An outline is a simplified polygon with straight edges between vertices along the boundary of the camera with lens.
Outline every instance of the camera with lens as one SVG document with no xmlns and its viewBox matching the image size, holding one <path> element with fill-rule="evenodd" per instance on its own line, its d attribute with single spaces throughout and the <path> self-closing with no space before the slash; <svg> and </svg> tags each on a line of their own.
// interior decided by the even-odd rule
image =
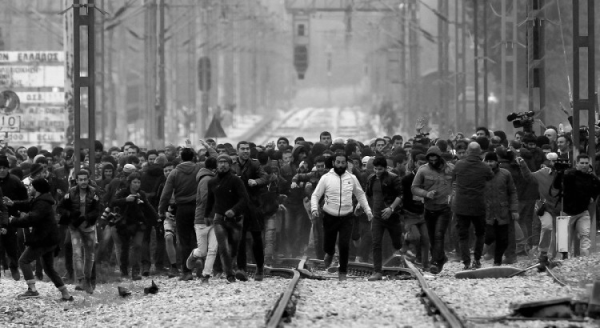
<svg viewBox="0 0 600 328">
<path fill-rule="evenodd" d="M 554 169 L 559 172 L 563 172 L 568 169 L 571 168 L 571 164 L 569 159 L 559 157 L 557 153 L 551 152 L 553 153 L 548 153 L 546 156 L 547 159 L 553 161 L 554 163 Z"/>
<path fill-rule="evenodd" d="M 531 132 L 532 130 L 534 120 L 533 117 L 535 113 L 532 110 L 527 112 L 513 113 L 507 116 L 507 121 L 513 123 L 514 128 L 523 128 L 523 132 Z"/>
</svg>

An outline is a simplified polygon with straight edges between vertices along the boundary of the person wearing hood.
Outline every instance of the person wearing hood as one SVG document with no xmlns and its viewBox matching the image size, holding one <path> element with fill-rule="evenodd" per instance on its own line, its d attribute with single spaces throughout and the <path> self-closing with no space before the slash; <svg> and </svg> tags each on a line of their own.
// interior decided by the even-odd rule
<svg viewBox="0 0 600 328">
<path fill-rule="evenodd" d="M 55 220 L 55 213 L 53 207 L 55 203 L 53 198 L 50 194 L 50 186 L 48 182 L 41 178 L 32 180 L 32 188 L 35 193 L 30 205 L 30 209 L 28 214 L 21 214 L 19 218 L 11 216 L 9 220 L 6 217 L 6 209 L 2 203 L 0 206 L 0 211 L 2 211 L 2 227 L 25 228 L 25 242 L 26 248 L 19 259 L 19 263 L 28 287 L 26 292 L 18 296 L 20 298 L 32 298 L 40 296 L 36 288 L 36 281 L 31 266 L 31 262 L 41 259 L 44 271 L 51 280 L 62 295 L 61 301 L 73 301 L 73 297 L 69 293 L 59 274 L 54 270 L 54 257 L 59 241 L 59 232 Z"/>
<path fill-rule="evenodd" d="M 488 246 L 495 242 L 494 262 L 494 266 L 500 266 L 502 263 L 502 258 L 508 246 L 509 240 L 509 226 L 514 225 L 514 221 L 519 221 L 517 191 L 511 173 L 507 170 L 499 167 L 498 155 L 494 152 L 489 152 L 484 156 L 484 161 L 492 171 L 494 175 L 491 180 L 486 182 L 485 193 L 486 221 L 484 245 Z"/>
<path fill-rule="evenodd" d="M 158 212 L 160 217 L 164 218 L 172 195 L 174 194 L 177 210 L 175 220 L 177 227 L 177 239 L 180 245 L 179 252 L 182 259 L 186 259 L 193 249 L 196 241 L 194 227 L 197 188 L 196 177 L 201 167 L 192 162 L 195 155 L 194 151 L 190 148 L 183 148 L 180 155 L 182 162 L 169 174 L 161 195 L 159 203 Z M 182 274 L 178 280 L 185 281 L 194 280 L 191 271 L 184 265 Z"/>
<path fill-rule="evenodd" d="M 474 226 L 476 238 L 474 256 L 473 269 L 481 268 L 480 261 L 482 254 L 484 244 L 486 211 L 485 196 L 486 181 L 491 180 L 494 175 L 489 166 L 482 162 L 480 156 L 482 151 L 480 145 L 476 142 L 472 142 L 468 145 L 467 152 L 467 157 L 457 162 L 452 175 L 453 190 L 452 197 L 452 211 L 456 215 L 461 255 L 465 271 L 471 267 L 471 262 L 469 244 L 469 230 L 471 223 Z"/>
<path fill-rule="evenodd" d="M 424 199 L 424 215 L 430 240 L 432 257 L 430 273 L 437 274 L 442 270 L 444 265 L 448 260 L 445 254 L 444 241 L 446 232 L 452 216 L 452 214 L 449 204 L 449 199 L 452 193 L 452 177 L 454 166 L 443 159 L 441 150 L 436 146 L 432 146 L 428 150 L 425 156 L 428 163 L 422 166 L 418 169 L 412 184 L 411 189 L 413 195 Z"/>
<path fill-rule="evenodd" d="M 196 180 L 198 184 L 196 196 L 196 203 L 194 225 L 197 241 L 197 247 L 190 254 L 186 262 L 186 266 L 190 269 L 197 268 L 197 276 L 201 279 L 202 283 L 208 283 L 210 277 L 212 273 L 218 249 L 218 243 L 212 222 L 212 213 L 207 217 L 204 216 L 207 204 L 208 190 L 208 183 L 212 178 L 216 176 L 215 172 L 217 168 L 217 160 L 211 157 L 205 160 L 205 167 L 200 170 L 197 175 Z M 198 261 L 202 261 L 203 264 L 198 265 Z"/>
</svg>

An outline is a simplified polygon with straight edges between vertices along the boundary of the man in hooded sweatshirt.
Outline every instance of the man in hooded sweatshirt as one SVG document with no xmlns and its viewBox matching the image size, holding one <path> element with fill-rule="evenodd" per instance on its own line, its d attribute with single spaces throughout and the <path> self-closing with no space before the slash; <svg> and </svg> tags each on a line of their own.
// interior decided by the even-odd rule
<svg viewBox="0 0 600 328">
<path fill-rule="evenodd" d="M 165 217 L 170 198 L 174 194 L 177 207 L 175 219 L 177 227 L 177 239 L 180 245 L 179 251 L 182 259 L 186 259 L 193 249 L 196 243 L 194 224 L 196 204 L 196 198 L 197 188 L 196 177 L 201 167 L 192 162 L 195 154 L 192 148 L 183 148 L 180 155 L 182 162 L 169 174 L 160 198 L 158 211 L 160 217 Z M 183 272 L 178 280 L 185 281 L 194 280 L 190 269 L 183 265 Z"/>
<path fill-rule="evenodd" d="M 454 166 L 443 159 L 441 150 L 437 146 L 432 146 L 428 150 L 425 156 L 428 164 L 421 166 L 418 170 L 412 183 L 411 190 L 413 195 L 424 198 L 424 205 L 425 209 L 424 216 L 430 238 L 432 257 L 430 273 L 437 274 L 442 270 L 444 265 L 447 261 L 444 248 L 444 240 L 446 231 L 451 219 L 452 215 L 449 204 L 449 200 L 452 193 L 452 177 Z"/>
</svg>

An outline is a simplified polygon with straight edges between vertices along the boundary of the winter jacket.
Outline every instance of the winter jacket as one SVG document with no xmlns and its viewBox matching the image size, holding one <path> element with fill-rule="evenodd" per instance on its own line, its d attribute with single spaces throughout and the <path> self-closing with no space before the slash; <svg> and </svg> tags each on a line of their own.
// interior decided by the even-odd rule
<svg viewBox="0 0 600 328">
<path fill-rule="evenodd" d="M 559 191 L 553 188 L 552 184 L 557 174 L 556 171 L 549 168 L 542 168 L 532 173 L 526 163 L 522 162 L 520 166 L 521 171 L 525 179 L 529 181 L 537 181 L 539 195 L 544 203 L 547 211 L 555 215 L 559 214 L 558 195 Z"/>
<path fill-rule="evenodd" d="M 193 162 L 188 161 L 180 164 L 169 174 L 160 198 L 159 207 L 159 213 L 165 213 L 167 209 L 172 193 L 174 193 L 176 204 L 191 204 L 195 203 L 197 189 L 196 176 L 200 169 L 200 166 L 193 163 Z"/>
<path fill-rule="evenodd" d="M 260 195 L 266 191 L 266 186 L 268 182 L 268 175 L 262 168 L 257 160 L 253 159 L 248 159 L 243 165 L 239 160 L 232 165 L 231 169 L 242 181 L 250 198 L 251 203 L 256 206 L 259 206 L 260 200 Z M 252 179 L 256 181 L 257 185 L 252 187 L 248 186 L 248 180 Z"/>
<path fill-rule="evenodd" d="M 530 201 L 539 199 L 539 195 L 537 181 L 525 178 L 520 169 L 519 165 L 515 162 L 510 162 L 500 159 L 499 164 L 500 168 L 506 169 L 511 173 L 515 186 L 517 190 L 517 196 L 519 201 Z"/>
<path fill-rule="evenodd" d="M 411 187 L 415 177 L 417 173 L 411 172 L 401 179 L 402 185 L 403 198 L 402 203 L 402 209 L 411 213 L 416 214 L 423 214 L 424 210 L 424 201 L 423 197 L 415 196 L 412 194 Z"/>
<path fill-rule="evenodd" d="M 114 178 L 105 188 L 105 190 L 104 194 L 102 198 L 103 202 L 102 203 L 106 206 L 110 206 L 110 205 L 115 199 L 116 193 L 122 189 L 126 188 L 126 179 L 122 174 L 122 176 Z"/>
<path fill-rule="evenodd" d="M 149 199 L 153 198 L 158 184 L 161 182 L 161 178 L 164 177 L 164 174 L 162 166 L 153 164 L 147 166 L 146 171 L 142 174 L 141 179 L 141 185 L 140 190 L 144 191 Z"/>
<path fill-rule="evenodd" d="M 123 218 L 119 225 L 118 223 L 116 228 L 122 232 L 127 231 L 133 235 L 136 232 L 140 231 L 147 226 L 153 225 L 158 222 L 158 216 L 156 212 L 149 202 L 148 198 L 145 192 L 141 190 L 138 192 L 139 198 L 143 203 L 138 203 L 137 201 L 129 202 L 125 199 L 131 194 L 130 188 L 120 189 L 110 207 L 118 207 Z"/>
<path fill-rule="evenodd" d="M 69 189 L 68 193 L 69 197 L 65 197 L 59 205 L 58 210 L 66 214 L 68 213 L 70 224 L 78 228 L 84 220 L 87 222 L 86 226 L 82 231 L 90 231 L 94 230 L 94 226 L 98 218 L 102 212 L 99 198 L 94 187 L 88 186 L 87 194 L 86 195 L 85 214 L 82 214 L 80 210 L 80 188 L 76 186 Z"/>
<path fill-rule="evenodd" d="M 574 169 L 569 169 L 563 173 L 559 173 L 552 186 L 557 189 L 561 188 L 561 181 L 562 179 L 563 211 L 567 214 L 573 216 L 581 213 L 587 210 L 592 200 L 595 200 L 600 193 L 600 180 L 595 175 L 587 173 Z"/>
<path fill-rule="evenodd" d="M 318 211 L 319 203 L 319 199 L 324 195 L 325 197 L 323 211 L 333 216 L 346 216 L 353 213 L 353 203 L 352 196 L 354 195 L 366 213 L 372 213 L 367 201 L 366 196 L 360 185 L 358 179 L 353 175 L 346 171 L 340 176 L 332 169 L 321 178 L 311 197 L 311 212 Z"/>
<path fill-rule="evenodd" d="M 204 214 L 206 207 L 207 200 L 208 194 L 208 183 L 215 175 L 214 171 L 204 168 L 202 168 L 198 173 L 196 177 L 196 182 L 198 183 L 196 197 L 196 202 L 195 217 L 194 224 L 207 224 Z"/>
<path fill-rule="evenodd" d="M 208 217 L 212 212 L 224 216 L 228 210 L 232 210 L 236 217 L 245 214 L 247 208 L 246 204 L 248 200 L 248 195 L 241 179 L 230 171 L 230 172 L 222 176 L 218 175 L 210 179 L 207 186 L 208 190 L 206 206 L 204 213 L 204 217 Z"/>
<path fill-rule="evenodd" d="M 396 198 L 402 198 L 402 182 L 399 176 L 390 172 L 384 171 L 381 178 L 382 192 L 384 196 L 384 203 L 387 208 L 394 202 Z M 377 178 L 375 172 L 369 176 L 367 180 L 365 193 L 367 197 L 371 198 L 373 195 L 373 185 Z M 399 205 L 396 211 L 399 211 L 400 207 Z"/>
<path fill-rule="evenodd" d="M 9 227 L 24 228 L 25 245 L 32 247 L 50 247 L 59 244 L 59 231 L 57 223 L 56 225 L 55 212 L 52 206 L 56 203 L 50 193 L 44 193 L 32 200 L 30 205 L 30 209 L 27 215 L 23 217 L 15 217 L 8 225 Z"/>
<path fill-rule="evenodd" d="M 486 210 L 486 224 L 493 225 L 496 220 L 499 225 L 504 225 L 509 223 L 511 219 L 511 213 L 518 213 L 518 201 L 516 188 L 513 181 L 511 173 L 507 170 L 500 168 L 494 172 L 493 178 L 486 182 L 485 198 Z"/>
<path fill-rule="evenodd" d="M 8 174 L 4 179 L 0 179 L 0 188 L 3 195 L 14 201 L 24 201 L 28 200 L 28 195 L 27 190 L 21 181 L 16 175 Z M 29 207 L 28 201 L 27 204 L 20 204 L 16 203 L 15 205 L 8 207 L 8 214 L 12 216 L 18 216 L 18 211 L 25 211 L 23 207 Z M 2 204 L 0 207 L 4 205 Z"/>
<path fill-rule="evenodd" d="M 469 216 L 482 216 L 486 214 L 486 208 L 484 195 L 487 181 L 493 178 L 493 173 L 489 166 L 482 162 L 479 156 L 475 154 L 469 154 L 466 158 L 457 162 L 453 170 L 452 178 L 454 190 L 453 195 L 452 210 L 455 214 Z"/>
<path fill-rule="evenodd" d="M 445 162 L 439 170 L 434 169 L 430 164 L 425 164 L 418 169 L 411 188 L 412 193 L 414 196 L 423 197 L 424 199 L 425 208 L 431 210 L 440 210 L 448 207 L 448 202 L 449 198 L 452 193 L 452 176 L 455 165 Z M 427 156 L 434 154 L 438 156 L 440 161 L 442 161 L 441 152 L 438 147 L 430 147 L 426 155 Z M 436 191 L 433 199 L 427 198 L 426 196 L 429 191 Z"/>
</svg>

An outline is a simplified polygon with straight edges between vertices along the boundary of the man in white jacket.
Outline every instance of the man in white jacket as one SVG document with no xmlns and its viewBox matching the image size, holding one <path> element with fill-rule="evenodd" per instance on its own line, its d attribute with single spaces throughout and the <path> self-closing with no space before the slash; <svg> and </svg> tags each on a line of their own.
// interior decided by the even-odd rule
<svg viewBox="0 0 600 328">
<path fill-rule="evenodd" d="M 311 197 L 311 212 L 313 220 L 318 217 L 319 209 L 319 201 L 324 195 L 323 215 L 325 264 L 327 267 L 331 264 L 335 250 L 335 243 L 339 232 L 339 280 L 346 280 L 349 249 L 353 222 L 352 218 L 354 209 L 352 199 L 353 194 L 357 198 L 361 207 L 367 214 L 369 222 L 374 217 L 369 206 L 364 192 L 361 187 L 359 182 L 354 175 L 347 171 L 347 157 L 344 155 L 336 155 L 334 162 L 334 168 L 320 179 Z"/>
</svg>

